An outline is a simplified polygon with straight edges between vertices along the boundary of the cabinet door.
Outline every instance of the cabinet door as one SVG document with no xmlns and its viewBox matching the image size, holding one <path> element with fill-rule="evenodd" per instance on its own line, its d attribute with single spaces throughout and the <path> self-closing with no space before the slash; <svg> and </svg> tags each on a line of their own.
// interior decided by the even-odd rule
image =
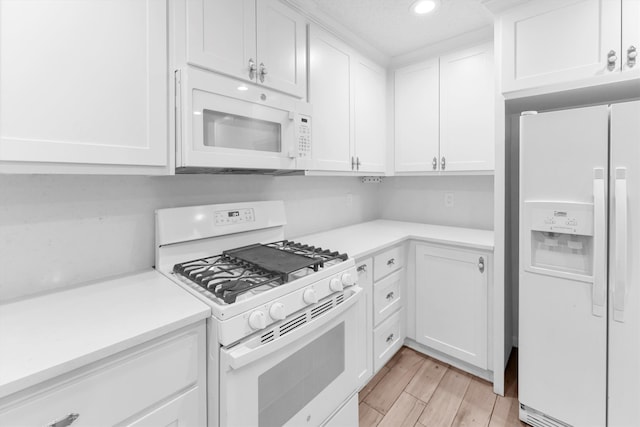
<svg viewBox="0 0 640 427">
<path fill-rule="evenodd" d="M 483 369 L 487 369 L 487 308 L 488 296 L 486 267 L 488 263 L 485 255 L 465 251 L 420 245 L 416 245 L 416 339 L 420 343 Z M 479 267 L 481 257 L 484 268 Z"/>
<path fill-rule="evenodd" d="M 395 71 L 395 171 L 400 172 L 423 171 L 433 171 L 437 170 L 439 155 L 439 62 L 437 58 L 432 60 L 401 69 Z"/>
<path fill-rule="evenodd" d="M 495 142 L 494 129 L 495 107 L 493 53 L 492 44 L 488 44 L 440 57 L 440 168 L 444 171 L 467 171 L 490 170 L 494 169 L 494 148 Z"/>
<path fill-rule="evenodd" d="M 350 153 L 351 131 L 350 125 L 351 113 L 350 103 L 351 93 L 350 77 L 351 63 L 351 53 L 345 45 L 325 32 L 315 27 L 310 27 L 310 80 L 309 101 L 313 106 L 313 143 L 312 150 L 315 170 L 338 171 L 352 171 Z"/>
<path fill-rule="evenodd" d="M 357 263 L 356 268 L 358 276 L 357 283 L 363 290 L 362 295 L 358 304 L 358 316 L 359 320 L 358 325 L 358 372 L 359 388 L 363 387 L 367 384 L 373 373 L 373 346 L 372 341 L 373 327 L 372 323 L 373 291 L 372 268 L 373 265 L 371 257 Z"/>
<path fill-rule="evenodd" d="M 384 69 L 358 57 L 354 62 L 353 84 L 354 90 L 354 110 L 355 146 L 353 151 L 359 162 L 358 172 L 385 172 L 386 166 L 386 73 Z"/>
<path fill-rule="evenodd" d="M 187 63 L 246 80 L 256 81 L 257 73 L 256 40 L 256 0 L 187 0 Z M 253 73 L 250 69 L 250 60 L 256 68 Z"/>
<path fill-rule="evenodd" d="M 277 90 L 291 94 L 300 98 L 306 98 L 306 23 L 303 17 L 276 0 L 258 0 L 257 5 L 257 41 L 258 63 L 258 82 Z"/>
<path fill-rule="evenodd" d="M 144 415 L 127 425 L 129 427 L 186 427 L 203 425 L 204 419 L 199 419 L 198 414 L 202 411 L 199 411 L 198 388 L 193 388 L 159 407 Z"/>
<path fill-rule="evenodd" d="M 621 21 L 620 16 L 621 0 L 541 0 L 529 2 L 507 13 L 501 18 L 503 67 L 502 86 L 503 92 L 508 92 L 602 75 L 619 70 L 621 57 L 620 46 Z M 607 69 L 607 57 L 609 51 L 614 51 L 618 59 L 613 70 Z"/>
<path fill-rule="evenodd" d="M 640 58 L 637 56 L 640 51 L 640 1 L 636 0 L 622 0 L 622 42 L 620 58 L 623 71 L 634 71 L 640 74 Z M 635 63 L 631 58 L 635 53 Z"/>
<path fill-rule="evenodd" d="M 27 1 L 7 0 L 0 3 L 0 137 L 0 160 L 8 161 L 160 166 L 166 165 L 168 146 L 167 0 L 132 1 L 128 0 L 82 1 L 65 2 L 52 0 Z"/>
</svg>

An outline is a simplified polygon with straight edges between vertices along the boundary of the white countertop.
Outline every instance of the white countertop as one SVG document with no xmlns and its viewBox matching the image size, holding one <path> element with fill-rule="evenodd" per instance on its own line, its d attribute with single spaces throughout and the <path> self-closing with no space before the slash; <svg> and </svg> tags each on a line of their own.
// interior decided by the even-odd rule
<svg viewBox="0 0 640 427">
<path fill-rule="evenodd" d="M 453 245 L 489 251 L 494 251 L 494 235 L 493 231 L 407 222 L 386 220 L 376 220 L 369 222 L 358 224 L 320 233 L 298 237 L 294 240 L 301 242 L 341 252 L 346 252 L 351 258 L 360 259 L 381 249 L 408 239 L 412 239 L 435 243 Z"/>
<path fill-rule="evenodd" d="M 191 324 L 210 315 L 209 307 L 154 270 L 144 272 L 16 302 L 0 305 L 0 398 L 23 389 Z"/>
</svg>

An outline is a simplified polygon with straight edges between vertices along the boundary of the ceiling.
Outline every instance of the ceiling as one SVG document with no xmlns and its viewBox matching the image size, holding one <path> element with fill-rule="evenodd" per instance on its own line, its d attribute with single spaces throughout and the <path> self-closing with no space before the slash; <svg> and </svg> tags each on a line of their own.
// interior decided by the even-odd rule
<svg viewBox="0 0 640 427">
<path fill-rule="evenodd" d="M 485 9 L 480 0 L 442 0 L 442 5 L 435 13 L 422 16 L 415 15 L 408 9 L 414 0 L 307 0 L 308 4 L 312 2 L 316 9 L 329 16 L 387 56 L 392 57 L 398 56 L 452 37 L 457 35 L 491 25 L 493 21 L 491 13 Z"/>
</svg>

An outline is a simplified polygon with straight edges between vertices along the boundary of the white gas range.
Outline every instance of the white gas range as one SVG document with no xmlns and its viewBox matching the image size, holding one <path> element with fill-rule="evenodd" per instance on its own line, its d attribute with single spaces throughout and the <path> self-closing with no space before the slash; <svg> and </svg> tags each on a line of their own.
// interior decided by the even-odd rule
<svg viewBox="0 0 640 427">
<path fill-rule="evenodd" d="M 158 210 L 156 214 L 156 269 L 211 306 L 212 316 L 208 322 L 208 418 L 210 426 L 310 426 L 357 425 L 357 374 L 356 369 L 357 315 L 356 304 L 362 291 L 353 281 L 357 277 L 354 261 L 345 254 L 298 243 L 284 239 L 285 214 L 283 201 L 198 206 Z"/>
</svg>

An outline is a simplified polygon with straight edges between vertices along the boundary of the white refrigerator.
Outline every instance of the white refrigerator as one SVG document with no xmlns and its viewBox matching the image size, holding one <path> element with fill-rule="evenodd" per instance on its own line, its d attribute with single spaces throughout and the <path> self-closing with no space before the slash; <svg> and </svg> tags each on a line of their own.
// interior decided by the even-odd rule
<svg viewBox="0 0 640 427">
<path fill-rule="evenodd" d="M 640 101 L 540 113 L 523 113 L 520 120 L 520 216 L 519 315 L 519 387 L 520 419 L 534 426 L 625 427 L 640 426 Z"/>
</svg>

